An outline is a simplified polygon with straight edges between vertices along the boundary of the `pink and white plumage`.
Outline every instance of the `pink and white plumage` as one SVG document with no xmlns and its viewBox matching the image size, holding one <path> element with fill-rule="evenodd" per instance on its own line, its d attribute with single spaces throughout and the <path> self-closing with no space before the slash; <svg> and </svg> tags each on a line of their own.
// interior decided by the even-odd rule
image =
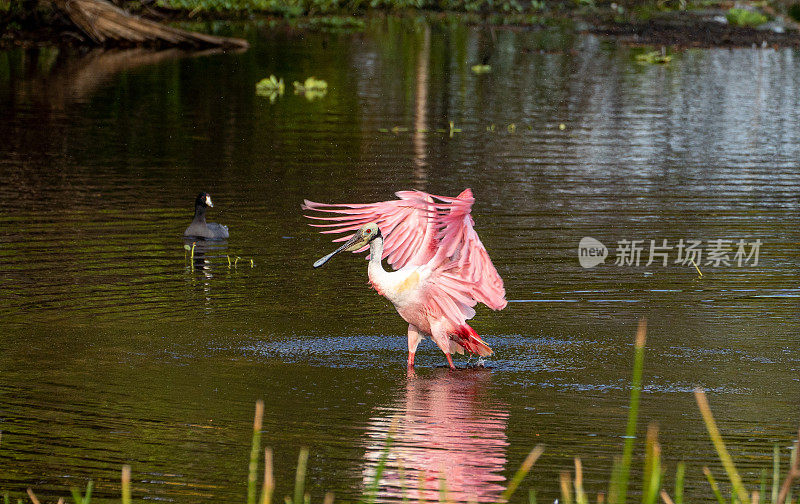
<svg viewBox="0 0 800 504">
<path fill-rule="evenodd" d="M 322 233 L 351 233 L 333 240 L 346 243 L 334 252 L 316 262 L 314 267 L 319 267 L 340 251 L 361 252 L 370 249 L 368 273 L 370 282 L 375 289 L 393 303 L 398 312 L 408 323 L 408 366 L 413 367 L 416 349 L 423 336 L 429 335 L 445 354 L 451 369 L 453 365 L 451 354 L 467 352 L 481 356 L 492 355 L 492 351 L 466 322 L 475 315 L 474 305 L 480 302 L 495 310 L 503 309 L 507 305 L 503 282 L 473 227 L 474 222 L 470 214 L 474 198 L 469 188 L 454 198 L 434 195 L 419 191 L 401 191 L 396 193 L 399 199 L 368 204 L 323 204 L 305 200 L 302 209 L 335 214 L 336 216 L 305 216 L 318 222 L 311 226 L 326 228 Z M 388 272 L 383 269 L 381 260 L 385 258 L 396 271 Z"/>
</svg>

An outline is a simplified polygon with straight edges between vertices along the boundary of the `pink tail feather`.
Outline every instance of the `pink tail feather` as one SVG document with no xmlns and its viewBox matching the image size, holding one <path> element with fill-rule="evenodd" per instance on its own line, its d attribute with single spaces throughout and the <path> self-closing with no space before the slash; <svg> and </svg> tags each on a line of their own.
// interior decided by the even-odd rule
<svg viewBox="0 0 800 504">
<path fill-rule="evenodd" d="M 492 349 L 484 342 L 473 328 L 467 324 L 464 324 L 458 327 L 455 332 L 451 334 L 452 339 L 470 353 L 483 357 L 492 355 L 493 353 Z"/>
</svg>

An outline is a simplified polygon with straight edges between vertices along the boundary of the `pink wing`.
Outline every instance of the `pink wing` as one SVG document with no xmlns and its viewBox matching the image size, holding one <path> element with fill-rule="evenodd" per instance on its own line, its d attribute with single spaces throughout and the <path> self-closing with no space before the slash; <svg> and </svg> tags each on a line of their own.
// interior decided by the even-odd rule
<svg viewBox="0 0 800 504">
<path fill-rule="evenodd" d="M 371 222 L 377 223 L 384 237 L 384 250 L 382 259 L 387 258 L 393 268 L 398 269 L 408 264 L 420 265 L 425 264 L 433 257 L 436 250 L 435 243 L 435 214 L 432 207 L 433 201 L 430 195 L 417 191 L 400 191 L 395 194 L 401 199 L 367 204 L 324 204 L 305 200 L 301 209 L 340 214 L 335 217 L 322 217 L 306 215 L 307 218 L 331 222 L 324 224 L 311 224 L 312 227 L 331 228 L 321 232 L 325 234 L 349 232 L 345 236 L 332 240 L 336 242 L 346 241 L 362 226 Z M 368 248 L 364 247 L 355 253 L 362 252 Z"/>
<path fill-rule="evenodd" d="M 474 221 L 471 216 L 471 207 L 475 200 L 470 189 L 466 189 L 457 198 L 436 197 L 446 203 L 436 205 L 440 212 L 439 217 L 440 229 L 436 237 L 438 242 L 439 252 L 458 265 L 460 270 L 460 276 L 472 286 L 469 293 L 476 300 L 495 310 L 503 309 L 506 305 L 504 284 L 474 228 Z"/>
<path fill-rule="evenodd" d="M 457 261 L 452 261 L 434 271 L 425 287 L 422 298 L 428 318 L 432 325 L 434 321 L 443 319 L 447 321 L 445 328 L 450 338 L 450 353 L 464 353 L 465 349 L 471 353 L 482 356 L 487 356 L 493 353 L 491 349 L 465 321 L 475 316 L 474 306 L 478 300 L 474 295 L 474 282 L 470 281 L 459 266 Z M 506 305 L 506 300 L 501 298 L 500 308 L 494 308 L 499 310 Z"/>
<path fill-rule="evenodd" d="M 364 224 L 376 221 L 384 237 L 384 256 L 396 270 L 408 264 L 417 265 L 429 264 L 438 272 L 431 278 L 442 304 L 442 311 L 452 321 L 468 319 L 475 315 L 472 307 L 479 301 L 496 310 L 506 307 L 504 284 L 473 227 L 474 222 L 470 214 L 474 198 L 469 188 L 454 198 L 434 195 L 419 191 L 400 191 L 395 194 L 401 199 L 369 204 L 324 204 L 306 201 L 302 209 L 341 214 L 335 217 L 305 216 L 313 219 L 331 222 L 311 226 L 331 228 L 322 233 L 350 233 L 333 241 L 346 241 Z"/>
</svg>

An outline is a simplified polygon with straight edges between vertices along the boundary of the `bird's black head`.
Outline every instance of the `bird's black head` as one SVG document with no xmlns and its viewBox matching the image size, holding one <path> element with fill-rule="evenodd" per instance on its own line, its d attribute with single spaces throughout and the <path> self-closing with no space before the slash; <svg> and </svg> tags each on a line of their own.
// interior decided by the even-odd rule
<svg viewBox="0 0 800 504">
<path fill-rule="evenodd" d="M 211 198 L 209 194 L 205 192 L 202 192 L 197 195 L 195 203 L 196 207 L 200 207 L 204 208 L 209 207 L 213 207 L 213 202 L 212 204 Z"/>
</svg>

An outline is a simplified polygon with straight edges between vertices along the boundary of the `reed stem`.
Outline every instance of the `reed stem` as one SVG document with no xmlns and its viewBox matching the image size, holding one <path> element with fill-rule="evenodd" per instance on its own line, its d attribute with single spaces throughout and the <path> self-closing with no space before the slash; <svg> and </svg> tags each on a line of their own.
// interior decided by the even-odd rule
<svg viewBox="0 0 800 504">
<path fill-rule="evenodd" d="M 638 413 L 642 384 L 642 378 L 644 358 L 644 349 L 646 341 L 646 332 L 647 324 L 645 318 L 639 321 L 635 342 L 634 365 L 631 388 L 628 416 L 623 454 L 617 479 L 617 487 L 615 493 L 615 504 L 626 504 L 627 491 L 636 433 L 636 426 L 638 419 Z"/>
<path fill-rule="evenodd" d="M 708 431 L 716 450 L 740 503 L 745 504 L 750 500 L 741 478 L 725 445 L 712 414 L 705 393 L 702 389 L 698 388 L 695 391 L 695 398 L 702 415 Z"/>
<path fill-rule="evenodd" d="M 256 504 L 257 482 L 258 459 L 260 452 L 260 442 L 263 420 L 264 404 L 261 399 L 256 402 L 255 410 L 250 457 L 249 464 L 248 477 L 247 504 Z"/>
<path fill-rule="evenodd" d="M 509 483 L 507 487 L 500 496 L 500 502 L 507 502 L 517 489 L 520 484 L 544 451 L 544 446 L 538 444 L 528 455 Z"/>
<path fill-rule="evenodd" d="M 121 476 L 121 498 L 122 504 L 131 504 L 131 469 L 130 465 L 122 465 Z M 87 498 L 85 502 L 87 504 L 89 504 L 88 499 L 88 495 L 90 495 L 90 492 L 87 486 Z"/>
<path fill-rule="evenodd" d="M 304 486 L 309 452 L 307 448 L 301 448 L 298 457 L 298 462 L 295 483 L 294 504 L 303 504 L 304 490 Z"/>
</svg>

